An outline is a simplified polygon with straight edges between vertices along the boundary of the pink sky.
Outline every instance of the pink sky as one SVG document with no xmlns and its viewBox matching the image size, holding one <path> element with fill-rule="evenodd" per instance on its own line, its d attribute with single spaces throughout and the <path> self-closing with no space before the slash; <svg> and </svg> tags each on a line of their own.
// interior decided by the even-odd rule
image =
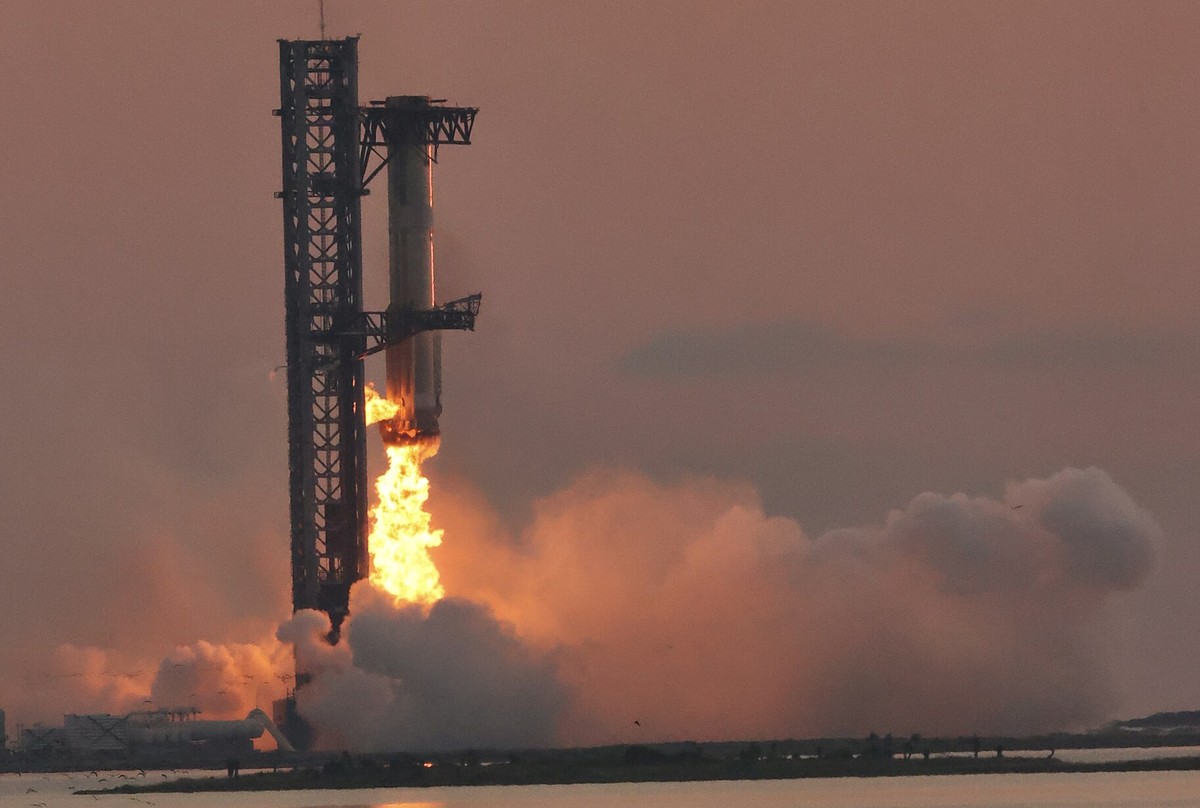
<svg viewBox="0 0 1200 808">
<path fill-rule="evenodd" d="M 1200 436 L 1194 414 L 1200 406 L 1200 227 L 1200 6 L 1191 3 L 383 2 L 328 0 L 330 35 L 361 34 L 361 99 L 423 93 L 481 107 L 472 147 L 445 149 L 436 173 L 439 291 L 445 299 L 483 290 L 478 332 L 445 337 L 444 447 L 430 470 L 435 486 L 475 487 L 511 526 L 526 522 L 533 502 L 595 468 L 622 467 L 665 481 L 700 473 L 754 486 L 770 514 L 793 518 L 813 537 L 833 527 L 874 524 L 924 491 L 998 496 L 1008 482 L 1096 464 L 1162 524 L 1158 567 L 1123 603 L 1114 630 L 1121 715 L 1199 707 L 1200 616 Z M 4 372 L 0 620 L 0 709 L 36 660 L 64 642 L 151 656 L 205 636 L 249 643 L 289 613 L 284 382 L 268 375 L 284 360 L 279 156 L 277 38 L 316 37 L 317 2 L 46 2 L 0 1 L 2 273 Z M 366 200 L 368 302 L 384 307 L 386 240 L 381 189 Z"/>
</svg>

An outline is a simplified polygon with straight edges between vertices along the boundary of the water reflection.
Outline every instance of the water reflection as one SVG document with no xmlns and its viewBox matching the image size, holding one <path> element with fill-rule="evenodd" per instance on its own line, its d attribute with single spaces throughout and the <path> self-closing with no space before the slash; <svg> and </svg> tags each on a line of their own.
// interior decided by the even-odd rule
<svg viewBox="0 0 1200 808">
<path fill-rule="evenodd" d="M 94 799 L 78 796 L 75 791 L 95 787 L 96 778 L 87 773 L 48 773 L 0 774 L 0 808 L 207 808 L 630 808 L 850 808 L 1128 808 L 1200 808 L 1200 771 L 907 776 L 868 779 L 839 778 L 774 781 L 735 781 L 590 785 L 405 788 L 336 791 L 316 790 L 204 793 L 103 794 Z"/>
<path fill-rule="evenodd" d="M 434 802 L 426 801 L 412 802 L 407 801 L 403 802 L 368 803 L 345 805 L 328 805 L 306 806 L 303 808 L 446 808 L 446 803 L 439 801 Z"/>
</svg>

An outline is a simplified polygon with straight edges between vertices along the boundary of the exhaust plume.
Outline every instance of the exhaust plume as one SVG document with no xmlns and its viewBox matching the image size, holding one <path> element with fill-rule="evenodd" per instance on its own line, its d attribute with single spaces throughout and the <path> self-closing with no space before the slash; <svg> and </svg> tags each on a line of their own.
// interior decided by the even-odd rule
<svg viewBox="0 0 1200 808">
<path fill-rule="evenodd" d="M 297 643 L 297 668 L 314 671 L 313 682 L 296 692 L 302 714 L 317 727 L 322 747 L 371 751 L 463 749 L 484 746 L 526 747 L 547 745 L 555 740 L 564 693 L 550 660 L 526 645 L 484 605 L 454 598 L 440 600 L 425 609 L 418 605 L 398 605 L 393 598 L 362 581 L 353 588 L 350 617 L 340 645 L 332 647 L 322 641 L 329 627 L 327 618 L 320 612 L 301 612 L 280 628 L 279 639 Z"/>
<path fill-rule="evenodd" d="M 318 612 L 299 612 L 279 628 L 277 642 L 181 645 L 156 664 L 116 651 L 62 645 L 51 657 L 29 662 L 37 676 L 6 701 L 10 713 L 56 721 L 59 713 L 197 706 L 208 717 L 234 716 L 282 694 L 292 645 L 298 667 L 314 677 L 297 695 L 325 748 L 387 751 L 619 743 L 643 740 L 793 737 L 888 732 L 899 734 L 1027 733 L 1092 726 L 1110 716 L 1119 703 L 1105 663 L 1114 646 L 1109 627 L 1121 594 L 1138 586 L 1150 569 L 1160 528 L 1104 471 L 1089 467 L 1008 485 L 1001 498 L 922 493 L 879 523 L 808 536 L 793 519 L 768 516 L 750 486 L 700 478 L 665 484 L 632 472 L 594 472 L 535 504 L 529 524 L 511 534 L 478 494 L 449 480 L 435 489 L 429 504 L 447 541 L 429 550 L 448 596 L 432 602 L 403 602 L 363 581 L 356 585 L 340 645 L 327 645 L 328 619 Z"/>
<path fill-rule="evenodd" d="M 11 688 L 4 704 L 11 716 L 20 716 L 23 721 L 58 724 L 64 713 L 107 713 L 118 715 L 163 708 L 195 708 L 206 719 L 240 718 L 254 707 L 269 707 L 271 701 L 282 696 L 292 663 L 290 648 L 269 637 L 259 644 L 198 642 L 176 647 L 158 663 L 138 658 L 118 650 L 62 644 L 44 659 L 31 659 L 23 688 Z"/>
<path fill-rule="evenodd" d="M 594 473 L 535 505 L 533 521 L 514 538 L 471 492 L 445 492 L 435 505 L 448 541 L 434 552 L 450 599 L 434 605 L 427 618 L 410 609 L 385 610 L 359 586 L 348 635 L 352 654 L 301 703 L 325 737 L 353 746 L 352 725 L 366 721 L 370 748 L 493 743 L 592 744 L 647 739 L 720 739 L 862 734 L 874 730 L 903 733 L 1028 732 L 1083 727 L 1107 717 L 1116 704 L 1105 662 L 1111 648 L 1105 632 L 1113 595 L 1137 586 L 1151 566 L 1159 528 L 1103 471 L 1089 467 L 1009 485 L 1001 499 L 924 493 L 877 525 L 836 530 L 812 539 L 793 520 L 765 515 L 752 488 L 705 479 L 663 485 L 633 472 Z M 503 709 L 522 730 L 461 731 L 460 702 L 472 692 L 475 716 Z M 499 667 L 511 686 L 488 689 Z M 353 703 L 362 713 L 350 721 L 345 705 Z"/>
<path fill-rule="evenodd" d="M 218 645 L 202 640 L 190 645 L 178 647 L 165 657 L 160 664 L 151 688 L 150 700 L 158 707 L 195 707 L 207 718 L 240 718 L 255 707 L 269 707 L 271 698 L 277 698 L 282 690 L 280 672 L 291 667 L 290 655 L 284 646 L 276 642 L 265 642 L 261 645 L 241 644 Z"/>
</svg>

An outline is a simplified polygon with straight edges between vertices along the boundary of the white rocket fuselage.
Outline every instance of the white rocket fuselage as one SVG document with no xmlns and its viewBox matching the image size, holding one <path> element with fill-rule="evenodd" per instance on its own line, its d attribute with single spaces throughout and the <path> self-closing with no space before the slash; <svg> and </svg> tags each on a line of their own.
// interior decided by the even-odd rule
<svg viewBox="0 0 1200 808">
<path fill-rule="evenodd" d="M 432 146 L 419 140 L 414 127 L 393 126 L 388 145 L 389 284 L 390 288 L 388 313 L 431 309 L 435 304 L 435 284 L 433 246 Z M 393 444 L 423 443 L 436 445 L 441 411 L 440 394 L 440 334 L 425 330 L 385 350 L 386 397 L 401 408 L 392 419 L 380 424 L 385 442 Z M 387 108 L 401 110 L 429 106 L 428 98 L 404 96 L 386 99 Z"/>
</svg>

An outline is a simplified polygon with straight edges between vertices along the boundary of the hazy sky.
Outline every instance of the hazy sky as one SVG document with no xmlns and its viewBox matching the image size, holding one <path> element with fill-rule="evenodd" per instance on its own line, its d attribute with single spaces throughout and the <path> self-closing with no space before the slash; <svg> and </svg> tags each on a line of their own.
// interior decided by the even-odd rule
<svg viewBox="0 0 1200 808">
<path fill-rule="evenodd" d="M 429 470 L 437 488 L 475 489 L 513 531 L 529 520 L 535 503 L 595 469 L 623 469 L 665 483 L 707 474 L 757 490 L 767 515 L 791 517 L 812 536 L 840 526 L 874 525 L 924 491 L 1000 496 L 1007 482 L 1098 465 L 1163 527 L 1157 565 L 1114 618 L 1120 714 L 1199 707 L 1200 501 L 1200 283 L 1200 6 L 1194 3 L 328 2 L 329 35 L 361 34 L 361 100 L 421 93 L 481 107 L 473 146 L 444 149 L 435 174 L 439 294 L 485 293 L 477 332 L 445 336 L 443 450 Z M 253 643 L 289 612 L 284 378 L 281 235 L 277 39 L 317 36 L 317 2 L 24 2 L 0 1 L 2 317 L 5 391 L 1 399 L 0 709 L 50 650 L 65 643 L 150 656 L 201 637 Z M 368 302 L 384 308 L 386 245 L 382 187 L 365 201 Z"/>
</svg>

